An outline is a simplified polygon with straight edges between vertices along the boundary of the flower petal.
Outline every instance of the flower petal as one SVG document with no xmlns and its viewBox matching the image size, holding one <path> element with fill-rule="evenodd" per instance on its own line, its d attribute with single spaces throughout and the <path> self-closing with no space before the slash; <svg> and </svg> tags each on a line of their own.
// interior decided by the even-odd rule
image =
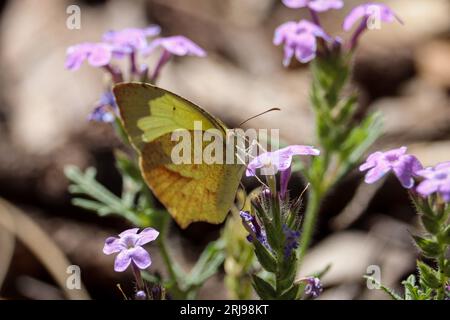
<svg viewBox="0 0 450 320">
<path fill-rule="evenodd" d="M 101 67 L 106 65 L 110 63 L 112 56 L 112 52 L 110 47 L 106 45 L 100 44 L 98 44 L 93 47 L 88 57 L 88 61 L 91 66 L 97 67 Z"/>
<path fill-rule="evenodd" d="M 285 199 L 285 197 L 287 193 L 287 189 L 289 181 L 291 174 L 291 169 L 289 166 L 287 170 L 281 171 L 280 178 L 280 195 L 281 199 Z"/>
<path fill-rule="evenodd" d="M 138 234 L 138 238 L 136 242 L 136 246 L 141 246 L 149 242 L 153 241 L 158 237 L 159 233 L 158 231 L 152 228 L 148 227 L 143 230 Z"/>
<path fill-rule="evenodd" d="M 315 36 L 311 34 L 305 33 L 298 36 L 298 40 L 297 45 L 295 50 L 295 54 L 298 61 L 302 63 L 306 63 L 314 59 L 316 55 L 317 44 Z"/>
<path fill-rule="evenodd" d="M 368 171 L 365 177 L 365 182 L 369 184 L 370 184 L 374 183 L 380 179 L 387 173 L 392 169 L 388 166 L 384 165 L 379 165 L 373 168 Z"/>
<path fill-rule="evenodd" d="M 440 184 L 433 180 L 424 180 L 417 186 L 416 191 L 420 194 L 425 197 L 437 191 Z"/>
<path fill-rule="evenodd" d="M 293 33 L 297 27 L 297 22 L 291 21 L 289 21 L 282 24 L 275 29 L 273 41 L 274 45 L 279 45 L 284 42 L 286 41 L 287 36 Z"/>
<path fill-rule="evenodd" d="M 422 165 L 420 163 L 417 158 L 411 155 L 405 155 L 393 166 L 393 170 L 395 174 L 401 183 L 403 187 L 408 189 L 413 187 L 414 181 L 413 177 L 415 173 L 422 169 Z"/>
<path fill-rule="evenodd" d="M 146 250 L 139 246 L 136 247 L 129 250 L 129 255 L 137 267 L 141 269 L 145 269 L 149 267 L 151 264 L 151 259 L 149 254 Z"/>
<path fill-rule="evenodd" d="M 314 0 L 310 2 L 308 6 L 311 9 L 318 12 L 322 12 L 326 11 L 330 9 L 341 9 L 343 6 L 343 1 L 341 0 Z"/>
<path fill-rule="evenodd" d="M 288 7 L 291 8 L 295 9 L 305 7 L 308 5 L 309 0 L 282 0 L 283 4 Z"/>
<path fill-rule="evenodd" d="M 360 171 L 364 171 L 377 165 L 377 163 L 379 160 L 383 155 L 383 153 L 379 151 L 372 153 L 367 159 L 365 163 L 362 164 L 359 168 Z"/>
<path fill-rule="evenodd" d="M 344 31 L 348 31 L 352 28 L 356 21 L 365 16 L 366 12 L 365 5 L 359 5 L 355 7 L 350 11 L 350 13 L 344 18 L 343 29 Z"/>
<path fill-rule="evenodd" d="M 118 252 L 124 249 L 124 247 L 119 238 L 112 237 L 108 237 L 105 241 L 104 247 L 103 249 L 103 253 L 107 255 Z"/>
<path fill-rule="evenodd" d="M 137 233 L 139 229 L 140 228 L 130 228 L 132 229 L 128 229 L 119 234 L 119 238 L 120 236 L 121 238 L 127 235 L 132 234 L 137 234 Z"/>
<path fill-rule="evenodd" d="M 129 254 L 129 250 L 123 250 L 115 257 L 114 270 L 117 272 L 122 272 L 126 270 L 130 264 L 131 262 L 131 258 Z"/>
<path fill-rule="evenodd" d="M 247 164 L 246 176 L 255 176 L 256 174 L 256 169 L 263 167 L 265 159 L 267 158 L 267 153 L 264 153 L 260 155 L 255 157 L 254 159 L 250 161 L 248 165 Z"/>
<path fill-rule="evenodd" d="M 153 51 L 157 46 L 161 46 L 165 49 L 171 53 L 175 55 L 182 56 L 189 55 L 202 57 L 206 56 L 206 52 L 199 46 L 189 39 L 183 36 L 172 36 L 168 37 L 156 39 L 146 48 L 143 50 L 143 54 L 147 55 Z"/>
</svg>

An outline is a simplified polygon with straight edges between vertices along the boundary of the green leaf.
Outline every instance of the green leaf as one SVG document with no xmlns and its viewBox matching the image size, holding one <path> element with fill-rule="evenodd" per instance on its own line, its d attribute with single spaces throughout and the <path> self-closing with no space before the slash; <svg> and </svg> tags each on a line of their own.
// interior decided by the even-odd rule
<svg viewBox="0 0 450 320">
<path fill-rule="evenodd" d="M 442 233 L 442 234 L 441 238 L 444 243 L 448 245 L 450 245 L 450 224 L 446 226 Z"/>
<path fill-rule="evenodd" d="M 405 300 L 418 300 L 418 293 L 417 295 L 418 288 L 416 285 L 416 279 L 414 275 L 410 275 L 406 280 L 401 283 L 404 285 L 405 293 Z"/>
<path fill-rule="evenodd" d="M 119 150 L 114 150 L 114 154 L 116 161 L 116 166 L 119 171 L 122 175 L 123 176 L 127 176 L 133 179 L 136 183 L 141 184 L 142 184 L 142 178 L 141 173 L 139 169 L 133 160 L 131 160 L 127 154 Z"/>
<path fill-rule="evenodd" d="M 294 251 L 288 259 L 283 259 L 279 273 L 277 284 L 278 285 L 280 290 L 284 290 L 290 287 L 294 281 L 296 276 L 297 270 L 297 258 L 295 254 L 295 252 Z M 284 256 L 284 253 L 281 255 Z"/>
<path fill-rule="evenodd" d="M 299 284 L 294 284 L 287 290 L 283 292 L 279 298 L 281 300 L 295 300 L 297 297 L 299 292 L 299 288 L 300 288 Z"/>
<path fill-rule="evenodd" d="M 416 208 L 417 212 L 422 214 L 432 219 L 439 220 L 439 218 L 435 216 L 434 212 L 429 203 L 427 199 L 423 199 L 423 198 L 412 193 L 410 193 L 410 197 L 413 203 Z"/>
<path fill-rule="evenodd" d="M 256 292 L 259 296 L 261 299 L 268 300 L 275 299 L 276 297 L 276 292 L 273 286 L 272 285 L 256 275 L 252 275 L 252 284 Z"/>
<path fill-rule="evenodd" d="M 450 277 L 450 260 L 446 259 L 445 258 L 443 265 L 444 265 L 443 270 L 444 274 L 448 277 Z"/>
<path fill-rule="evenodd" d="M 253 243 L 255 247 L 255 254 L 259 262 L 264 269 L 270 272 L 276 273 L 277 269 L 277 262 L 275 258 L 271 252 L 263 245 L 256 239 Z"/>
<path fill-rule="evenodd" d="M 225 258 L 224 248 L 225 244 L 223 240 L 220 239 L 213 242 L 209 243 L 200 256 L 197 262 L 194 267 L 191 271 L 188 277 L 187 281 L 188 285 L 194 285 L 198 286 L 203 284 L 206 280 L 216 273 L 219 267 L 222 265 Z"/>
<path fill-rule="evenodd" d="M 370 147 L 381 134 L 382 130 L 382 117 L 380 113 L 373 113 L 363 120 L 361 125 L 352 129 L 346 140 L 341 144 L 339 151 L 339 156 L 341 163 L 339 170 L 336 176 L 337 180 L 341 178 L 358 162 L 359 162 L 362 156 Z"/>
<path fill-rule="evenodd" d="M 69 192 L 84 195 L 92 198 L 96 201 L 88 200 L 83 200 L 79 198 L 74 200 L 74 204 L 90 210 L 95 210 L 99 215 L 103 216 L 109 214 L 115 214 L 123 217 L 128 220 L 133 224 L 137 226 L 141 226 L 142 222 L 137 213 L 130 207 L 123 203 L 122 199 L 118 197 L 102 185 L 95 179 L 96 173 L 95 168 L 89 167 L 84 173 L 78 168 L 74 166 L 66 166 L 64 170 L 65 174 L 72 183 L 69 187 Z"/>
<path fill-rule="evenodd" d="M 432 258 L 439 256 L 441 252 L 441 249 L 438 243 L 431 239 L 425 238 L 418 236 L 413 236 L 413 238 L 417 246 L 418 246 L 425 256 Z"/>
<path fill-rule="evenodd" d="M 417 261 L 417 265 L 419 269 L 420 275 L 420 279 L 425 286 L 430 288 L 434 288 L 435 289 L 440 287 L 441 286 L 439 273 L 426 264 L 420 261 Z"/>
<path fill-rule="evenodd" d="M 440 228 L 440 222 L 433 217 L 434 216 L 426 215 L 425 214 L 421 216 L 421 221 L 424 227 L 428 232 L 432 234 L 436 234 L 439 232 Z"/>
</svg>

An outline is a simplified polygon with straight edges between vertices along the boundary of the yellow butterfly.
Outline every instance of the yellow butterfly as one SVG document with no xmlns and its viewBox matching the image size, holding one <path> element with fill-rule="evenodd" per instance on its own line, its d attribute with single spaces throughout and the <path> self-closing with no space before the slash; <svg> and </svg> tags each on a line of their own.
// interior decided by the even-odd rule
<svg viewBox="0 0 450 320">
<path fill-rule="evenodd" d="M 122 83 L 115 86 L 113 90 L 120 113 L 120 118 L 132 144 L 139 154 L 139 163 L 143 177 L 147 184 L 154 194 L 167 209 L 178 224 L 183 228 L 196 221 L 203 221 L 211 223 L 219 223 L 223 222 L 233 203 L 245 166 L 236 161 L 232 164 L 207 163 L 193 164 L 177 164 L 171 159 L 172 151 L 177 143 L 171 139 L 173 133 L 181 129 L 187 130 L 194 136 L 195 122 L 201 122 L 201 130 L 216 129 L 222 136 L 223 150 L 226 154 L 227 128 L 221 121 L 193 103 L 173 93 L 149 84 L 141 83 Z"/>
</svg>

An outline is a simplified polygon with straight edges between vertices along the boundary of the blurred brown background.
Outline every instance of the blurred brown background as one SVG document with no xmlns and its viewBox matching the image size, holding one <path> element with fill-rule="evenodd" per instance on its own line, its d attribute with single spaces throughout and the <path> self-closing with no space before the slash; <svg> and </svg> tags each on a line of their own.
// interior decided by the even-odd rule
<svg viewBox="0 0 450 320">
<path fill-rule="evenodd" d="M 87 122 L 86 117 L 105 85 L 102 72 L 86 66 L 76 73 L 64 69 L 65 51 L 68 46 L 83 41 L 99 41 L 104 31 L 129 27 L 143 27 L 151 23 L 160 24 L 164 35 L 184 34 L 208 51 L 207 59 L 191 58 L 176 59 L 164 71 L 159 84 L 196 102 L 232 126 L 270 107 L 278 106 L 283 110 L 254 120 L 248 126 L 267 128 L 281 128 L 281 137 L 291 143 L 314 143 L 312 116 L 308 103 L 310 76 L 307 66 L 294 64 L 288 69 L 281 67 L 282 49 L 272 45 L 273 30 L 281 23 L 306 17 L 305 10 L 289 10 L 278 0 L 126 0 L 90 1 L 23 0 L 19 1 L 1 1 L 0 58 L 0 196 L 22 209 L 25 214 L 8 214 L 0 205 L 0 298 L 53 299 L 84 296 L 80 292 L 68 297 L 46 264 L 54 244 L 72 264 L 80 265 L 85 288 L 93 298 L 122 298 L 114 284 L 121 283 L 126 290 L 130 274 L 115 274 L 112 269 L 113 257 L 101 253 L 104 238 L 128 227 L 118 218 L 98 218 L 95 214 L 72 207 L 63 170 L 65 165 L 74 164 L 81 167 L 94 166 L 98 169 L 98 178 L 112 190 L 120 192 L 120 178 L 114 167 L 112 149 L 118 143 L 108 125 Z M 385 134 L 374 148 L 406 145 L 427 166 L 450 158 L 450 2 L 446 0 L 385 0 L 406 23 L 386 25 L 365 35 L 355 59 L 354 84 L 360 91 L 361 110 L 382 110 L 385 120 Z M 408 235 L 419 227 L 407 196 L 395 179 L 389 178 L 385 183 L 368 187 L 361 184 L 361 174 L 354 172 L 333 190 L 323 207 L 313 249 L 307 258 L 303 270 L 305 274 L 317 271 L 329 263 L 334 264 L 324 280 L 326 290 L 320 298 L 343 299 L 386 298 L 379 291 L 367 289 L 362 278 L 368 265 L 380 265 L 383 283 L 396 287 L 405 276 L 413 271 L 416 254 Z M 186 269 L 190 267 L 205 244 L 218 236 L 219 227 L 197 224 L 181 232 L 174 224 L 171 233 L 171 247 Z M 344 35 L 339 25 L 350 8 L 363 1 L 345 1 L 345 9 L 321 14 L 325 27 L 332 35 Z M 207 282 L 199 298 L 227 298 L 220 274 Z M 81 8 L 81 30 L 66 29 L 66 7 L 77 3 Z M 162 268 L 156 248 L 151 249 L 155 271 Z M 14 232 L 8 232 L 5 226 L 14 225 Z M 65 262 L 55 257 L 54 264 Z"/>
</svg>

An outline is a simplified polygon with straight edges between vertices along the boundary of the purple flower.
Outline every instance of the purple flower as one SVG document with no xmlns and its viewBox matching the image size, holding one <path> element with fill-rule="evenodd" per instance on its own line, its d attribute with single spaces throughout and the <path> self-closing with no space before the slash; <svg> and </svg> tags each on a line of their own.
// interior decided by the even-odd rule
<svg viewBox="0 0 450 320">
<path fill-rule="evenodd" d="M 274 174 L 280 171 L 284 171 L 291 167 L 292 157 L 295 155 L 319 155 L 320 151 L 311 146 L 297 145 L 292 145 L 273 152 L 266 152 L 254 158 L 247 166 L 246 175 L 249 176 L 254 176 L 256 173 L 256 169 L 263 168 L 263 174 Z"/>
<path fill-rule="evenodd" d="M 302 280 L 306 282 L 305 293 L 306 294 L 310 295 L 315 298 L 319 296 L 323 290 L 320 279 L 315 277 L 309 277 L 305 279 L 304 280 Z"/>
<path fill-rule="evenodd" d="M 116 113 L 118 108 L 115 101 L 113 93 L 110 91 L 108 91 L 103 93 L 99 100 L 96 104 L 94 109 L 90 115 L 88 116 L 88 120 L 91 121 L 110 123 L 115 120 Z"/>
<path fill-rule="evenodd" d="M 402 22 L 396 15 L 387 5 L 380 3 L 367 3 L 354 7 L 344 20 L 343 27 L 344 31 L 349 31 L 358 19 L 362 19 L 358 27 L 353 34 L 349 42 L 350 49 L 354 49 L 356 46 L 360 37 L 363 33 L 369 26 L 369 21 L 378 22 L 393 22 L 395 19 L 401 23 Z"/>
<path fill-rule="evenodd" d="M 369 170 L 365 177 L 365 182 L 369 184 L 373 183 L 379 180 L 387 173 L 392 170 L 399 180 L 403 187 L 408 188 L 412 188 L 414 184 L 413 176 L 420 170 L 422 169 L 422 166 L 416 157 L 411 155 L 406 154 L 407 148 L 403 145 L 401 148 L 389 150 L 390 151 L 384 152 L 378 151 L 371 154 L 367 159 L 359 168 L 360 171 Z"/>
<path fill-rule="evenodd" d="M 441 195 L 442 199 L 446 202 L 450 202 L 450 161 L 438 164 L 434 167 L 421 170 L 417 172 L 417 174 L 425 179 L 418 185 L 416 190 L 420 194 L 425 197 L 433 193 L 437 193 Z"/>
<path fill-rule="evenodd" d="M 298 248 L 298 240 L 300 236 L 300 232 L 298 231 L 291 230 L 287 225 L 283 225 L 282 230 L 285 236 L 284 254 L 286 259 L 290 257 L 293 251 L 293 250 Z"/>
<path fill-rule="evenodd" d="M 349 14 L 345 17 L 344 21 L 343 26 L 344 31 L 348 31 L 351 29 L 355 22 L 362 18 L 362 22 L 365 28 L 370 17 L 379 18 L 383 22 L 391 23 L 395 20 L 402 22 L 391 9 L 387 5 L 380 3 L 367 3 L 356 6 L 352 9 Z"/>
<path fill-rule="evenodd" d="M 298 22 L 290 21 L 281 25 L 275 30 L 273 42 L 276 45 L 284 44 L 284 54 L 283 65 L 288 66 L 293 56 L 295 55 L 296 59 L 304 64 L 315 58 L 317 49 L 317 42 L 316 38 L 319 37 L 331 42 L 331 39 L 322 28 L 317 25 L 306 20 L 302 20 Z"/>
<path fill-rule="evenodd" d="M 174 36 L 154 39 L 144 50 L 142 54 L 147 55 L 151 53 L 158 47 L 162 47 L 166 51 L 173 55 L 181 56 L 185 56 L 187 55 L 203 57 L 206 56 L 206 52 L 199 46 L 189 39 L 183 36 L 179 35 L 180 36 Z"/>
<path fill-rule="evenodd" d="M 290 167 L 283 171 L 281 171 L 280 178 L 280 197 L 283 201 L 286 197 L 288 184 L 290 179 L 291 173 L 291 169 Z"/>
<path fill-rule="evenodd" d="M 100 67 L 107 66 L 110 62 L 112 58 L 112 48 L 110 45 L 103 43 L 83 43 L 68 47 L 66 54 L 67 54 L 65 63 L 65 67 L 70 70 L 74 71 L 80 68 L 81 65 L 86 59 L 90 65 L 96 67 Z"/>
<path fill-rule="evenodd" d="M 149 254 L 142 246 L 158 238 L 159 232 L 152 228 L 145 228 L 138 234 L 139 228 L 132 228 L 120 233 L 118 238 L 112 237 L 107 238 L 103 249 L 103 253 L 109 255 L 113 253 L 118 253 L 115 259 L 114 270 L 117 272 L 124 272 L 132 263 L 140 269 L 147 269 L 151 264 L 151 259 Z"/>
<path fill-rule="evenodd" d="M 268 243 L 266 233 L 264 229 L 260 226 L 255 216 L 251 215 L 249 212 L 245 211 L 240 211 L 240 215 L 242 220 L 242 222 L 245 228 L 249 233 L 250 234 L 246 237 L 249 242 L 253 242 L 255 238 L 258 241 L 268 249 L 271 250 L 270 246 Z"/>
<path fill-rule="evenodd" d="M 152 25 L 146 28 L 128 28 L 118 31 L 110 31 L 106 32 L 103 36 L 103 41 L 110 44 L 114 47 L 114 53 L 120 57 L 121 55 L 136 52 L 147 47 L 147 38 L 150 37 L 157 36 L 161 31 L 160 26 Z"/>
<path fill-rule="evenodd" d="M 145 292 L 146 291 L 140 290 L 136 292 L 135 296 L 135 300 L 146 300 L 147 298 L 147 296 Z"/>
<path fill-rule="evenodd" d="M 286 6 L 290 8 L 294 8 L 294 9 L 298 8 L 309 7 L 308 8 L 317 12 L 321 12 L 326 11 L 330 9 L 341 9 L 343 6 L 343 1 L 341 0 L 282 0 L 283 4 Z"/>
</svg>

